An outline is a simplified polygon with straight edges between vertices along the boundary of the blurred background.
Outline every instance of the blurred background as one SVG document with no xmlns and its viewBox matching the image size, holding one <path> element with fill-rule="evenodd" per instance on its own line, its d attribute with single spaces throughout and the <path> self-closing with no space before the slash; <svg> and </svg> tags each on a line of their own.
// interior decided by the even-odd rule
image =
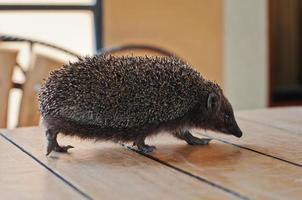
<svg viewBox="0 0 302 200">
<path fill-rule="evenodd" d="M 213 80 L 220 84 L 236 110 L 261 108 L 275 106 L 302 105 L 302 1 L 298 0 L 157 0 L 149 1 L 137 0 L 0 0 L 0 127 L 32 126 L 39 123 L 39 115 L 36 96 L 40 84 L 50 71 L 71 60 L 76 60 L 76 56 L 93 55 L 105 48 L 127 45 L 145 45 L 171 52 L 186 60 L 206 78 Z M 135 50 L 130 48 L 120 54 L 161 54 L 155 51 L 151 52 L 147 49 Z"/>
</svg>

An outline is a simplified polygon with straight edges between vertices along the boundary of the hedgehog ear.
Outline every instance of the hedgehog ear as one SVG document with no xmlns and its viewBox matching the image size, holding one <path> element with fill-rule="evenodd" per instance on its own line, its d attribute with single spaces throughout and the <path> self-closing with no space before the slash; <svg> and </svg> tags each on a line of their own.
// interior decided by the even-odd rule
<svg viewBox="0 0 302 200">
<path fill-rule="evenodd" d="M 213 111 L 214 109 L 215 111 L 218 106 L 218 96 L 214 93 L 210 93 L 207 100 L 207 107 L 208 109 Z"/>
</svg>

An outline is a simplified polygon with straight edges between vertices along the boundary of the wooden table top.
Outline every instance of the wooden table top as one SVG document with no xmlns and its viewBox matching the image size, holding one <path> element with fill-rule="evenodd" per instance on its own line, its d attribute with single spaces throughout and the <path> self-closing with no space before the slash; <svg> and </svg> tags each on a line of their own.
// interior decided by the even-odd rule
<svg viewBox="0 0 302 200">
<path fill-rule="evenodd" d="M 239 125 L 244 133 L 243 137 L 239 139 L 234 137 L 202 130 L 193 130 L 195 136 L 214 138 L 208 146 L 191 146 L 166 134 L 162 134 L 146 142 L 157 146 L 157 150 L 148 155 L 143 155 L 132 149 L 131 144 L 117 144 L 92 141 L 88 140 L 82 141 L 76 138 L 59 136 L 59 144 L 69 144 L 75 146 L 68 154 L 64 154 L 52 152 L 50 156 L 45 157 L 46 140 L 43 127 L 18 128 L 12 130 L 0 129 L 0 199 L 125 199 L 227 199 L 302 199 L 302 107 L 288 107 L 240 112 L 236 113 Z"/>
</svg>

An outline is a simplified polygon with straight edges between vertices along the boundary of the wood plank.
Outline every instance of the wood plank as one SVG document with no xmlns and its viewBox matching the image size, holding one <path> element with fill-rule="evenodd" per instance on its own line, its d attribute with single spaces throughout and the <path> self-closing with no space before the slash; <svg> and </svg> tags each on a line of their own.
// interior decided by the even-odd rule
<svg viewBox="0 0 302 200">
<path fill-rule="evenodd" d="M 239 191 L 242 195 L 247 196 L 253 199 L 301 199 L 302 193 L 302 183 L 301 179 L 302 175 L 302 168 L 297 166 L 293 165 L 244 149 L 217 141 L 213 141 L 207 146 L 192 146 L 186 145 L 183 141 L 177 140 L 167 136 L 161 136 L 151 140 L 147 143 L 157 146 L 157 150 L 151 154 L 154 157 L 191 173 L 197 176 L 205 177 L 206 179 L 211 180 L 232 190 Z M 298 151 L 301 151 L 301 145 Z M 268 143 L 267 149 L 270 148 Z M 291 152 L 295 154 L 297 152 Z"/>
<path fill-rule="evenodd" d="M 38 109 L 37 90 L 37 86 L 41 85 L 42 81 L 47 77 L 50 71 L 60 67 L 63 65 L 63 62 L 54 59 L 40 54 L 36 54 L 32 57 L 34 57 L 31 69 L 27 71 L 26 80 L 23 87 L 23 92 L 20 109 L 18 126 L 22 127 L 25 126 L 31 126 L 39 124 L 40 116 Z"/>
<path fill-rule="evenodd" d="M 12 89 L 12 76 L 14 67 L 16 63 L 17 52 L 16 50 L 12 50 L 0 49 L 0 92 L 0 128 L 4 128 L 7 127 L 7 123 L 8 103 L 9 94 L 11 87 Z"/>
<path fill-rule="evenodd" d="M 279 129 L 254 122 L 247 121 L 238 119 L 237 121 L 240 127 L 243 132 L 243 136 L 241 138 L 237 138 L 232 136 L 207 131 L 206 135 L 212 137 L 226 141 L 247 148 L 285 160 L 296 164 L 302 166 L 302 150 L 301 146 L 302 142 L 302 137 L 299 135 L 289 133 L 288 131 Z M 205 132 L 200 130 L 196 130 L 196 133 L 204 134 Z"/>
<path fill-rule="evenodd" d="M 84 199 L 81 195 L 52 174 L 51 172 L 47 170 L 7 141 L 2 137 L 0 135 L 0 178 L 0 189 L 1 199 L 8 199 L 12 200 L 16 199 L 28 199 L 32 200 L 39 199 Z"/>
<path fill-rule="evenodd" d="M 300 135 L 302 135 L 302 107 L 284 107 L 280 108 L 274 108 L 257 110 L 247 111 L 242 111 L 237 113 L 237 115 L 239 119 L 243 119 L 251 121 L 253 121 L 275 127 L 281 129 L 287 130 L 293 133 Z"/>
<path fill-rule="evenodd" d="M 80 141 L 76 138 L 60 137 L 59 143 L 64 144 L 69 144 L 77 147 L 71 150 L 69 154 L 52 153 L 49 157 L 45 157 L 46 140 L 43 128 L 23 128 L 11 130 L 0 130 L 4 134 L 12 140 L 20 145 L 50 168 L 56 171 L 86 193 L 97 199 L 195 199 L 234 199 L 233 195 L 229 193 L 189 176 L 129 150 L 117 144 L 105 143 L 94 143 L 91 141 Z"/>
</svg>

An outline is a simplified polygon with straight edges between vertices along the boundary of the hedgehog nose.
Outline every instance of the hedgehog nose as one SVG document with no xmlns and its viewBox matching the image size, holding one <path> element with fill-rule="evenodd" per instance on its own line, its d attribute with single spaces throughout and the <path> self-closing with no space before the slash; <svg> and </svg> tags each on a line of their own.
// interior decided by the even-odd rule
<svg viewBox="0 0 302 200">
<path fill-rule="evenodd" d="M 236 122 L 234 124 L 233 131 L 232 131 L 234 136 L 238 137 L 239 139 L 242 135 L 242 132 L 240 128 L 239 127 Z"/>
<path fill-rule="evenodd" d="M 242 136 L 242 132 L 239 128 L 233 135 L 239 138 Z"/>
</svg>

